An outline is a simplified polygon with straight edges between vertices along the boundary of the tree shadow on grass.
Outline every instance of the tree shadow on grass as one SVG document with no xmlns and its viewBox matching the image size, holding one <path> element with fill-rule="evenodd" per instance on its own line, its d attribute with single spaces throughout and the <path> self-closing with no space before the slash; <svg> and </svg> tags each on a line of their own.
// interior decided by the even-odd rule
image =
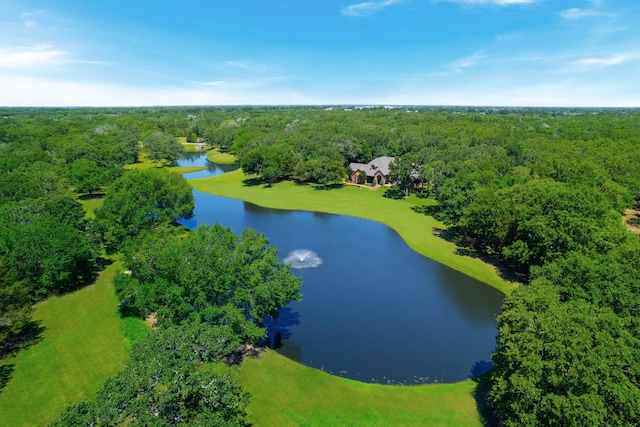
<svg viewBox="0 0 640 427">
<path fill-rule="evenodd" d="M 475 247 L 473 240 L 460 231 L 460 227 L 453 226 L 447 229 L 434 228 L 434 234 L 456 245 L 455 254 L 478 259 L 484 263 L 493 266 L 496 270 L 499 276 L 506 281 L 513 282 L 525 283 L 528 279 L 527 275 L 521 272 L 515 270 L 506 265 L 500 257 L 494 253 L 487 252 L 481 248 Z"/>
<path fill-rule="evenodd" d="M 436 219 L 440 221 L 444 221 L 446 219 L 443 214 L 440 206 L 436 205 L 422 205 L 418 206 L 412 206 L 411 208 L 414 212 L 423 214 L 424 215 L 431 216 Z"/>
<path fill-rule="evenodd" d="M 344 187 L 344 184 L 340 183 L 331 183 L 333 184 L 321 185 L 323 184 L 318 184 L 314 186 L 314 190 L 321 191 L 328 190 L 339 189 Z"/>
<path fill-rule="evenodd" d="M 55 294 L 60 296 L 69 294 L 77 291 L 83 288 L 91 285 L 95 283 L 99 276 L 100 272 L 104 270 L 109 266 L 114 263 L 114 260 L 112 259 L 102 257 L 98 257 L 95 262 L 95 266 L 86 269 L 83 279 L 75 283 L 70 283 L 68 287 L 55 293 Z"/>
<path fill-rule="evenodd" d="M 493 378 L 493 373 L 491 369 L 493 365 L 492 362 L 484 361 L 477 361 L 472 368 L 470 378 L 476 383 L 476 387 L 473 392 L 473 396 L 476 403 L 476 407 L 480 416 L 482 424 L 487 427 L 499 426 L 501 425 L 496 415 L 491 402 L 491 389 Z"/>
<path fill-rule="evenodd" d="M 10 337 L 0 344 L 0 360 L 10 356 L 12 356 L 25 349 L 41 341 L 42 339 L 42 334 L 45 330 L 40 321 L 33 320 L 29 320 L 21 330 L 20 332 Z"/>
<path fill-rule="evenodd" d="M 104 199 L 105 195 L 104 193 L 90 193 L 92 194 L 86 193 L 88 194 L 85 194 L 78 196 L 78 199 L 83 200 Z"/>
<path fill-rule="evenodd" d="M 443 239 L 456 245 L 455 253 L 458 255 L 476 258 L 487 264 L 492 265 L 497 271 L 500 277 L 507 281 L 514 282 L 527 282 L 527 277 L 522 273 L 514 270 L 507 266 L 497 254 L 488 251 L 483 248 L 479 248 L 474 244 L 474 240 L 467 235 L 461 227 L 457 226 L 451 226 L 447 228 L 443 228 L 433 227 L 433 234 Z M 438 205 L 428 205 L 410 207 L 414 212 L 426 215 L 431 216 L 440 221 L 446 221 Z"/>
<path fill-rule="evenodd" d="M 114 260 L 112 259 L 100 257 L 95 261 L 100 272 L 106 268 L 114 263 Z"/>
<path fill-rule="evenodd" d="M 0 366 L 0 393 L 1 395 L 3 388 L 7 385 L 10 380 L 12 376 L 12 374 L 15 368 L 15 364 L 6 364 Z"/>
<path fill-rule="evenodd" d="M 383 194 L 383 197 L 395 200 L 401 200 L 405 198 L 405 193 L 401 190 L 400 189 L 395 187 L 390 187 L 392 188 L 387 188 Z"/>
<path fill-rule="evenodd" d="M 256 186 L 261 185 L 264 183 L 261 179 L 256 177 L 257 178 L 247 178 L 242 181 L 243 185 L 244 186 L 248 187 L 252 187 Z"/>
</svg>

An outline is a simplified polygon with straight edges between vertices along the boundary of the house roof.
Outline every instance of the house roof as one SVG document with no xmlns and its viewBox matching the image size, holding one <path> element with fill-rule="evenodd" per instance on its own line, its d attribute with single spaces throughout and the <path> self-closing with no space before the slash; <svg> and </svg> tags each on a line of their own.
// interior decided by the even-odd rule
<svg viewBox="0 0 640 427">
<path fill-rule="evenodd" d="M 366 164 L 360 163 L 350 163 L 349 167 L 354 172 L 359 170 L 365 172 L 367 176 L 373 177 L 377 172 L 383 173 L 381 175 L 387 176 L 389 173 L 389 164 L 396 159 L 393 157 L 387 156 L 383 156 L 375 159 Z"/>
</svg>

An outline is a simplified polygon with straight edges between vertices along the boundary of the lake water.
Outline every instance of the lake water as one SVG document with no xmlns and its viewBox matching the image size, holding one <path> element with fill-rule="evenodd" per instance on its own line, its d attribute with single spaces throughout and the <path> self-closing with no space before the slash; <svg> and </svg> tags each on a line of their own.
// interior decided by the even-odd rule
<svg viewBox="0 0 640 427">
<path fill-rule="evenodd" d="M 270 336 L 282 336 L 282 344 L 278 351 L 295 361 L 341 376 L 367 382 L 409 384 L 431 382 L 455 382 L 484 372 L 491 366 L 489 360 L 495 347 L 496 323 L 503 297 L 498 291 L 412 251 L 392 229 L 376 222 L 343 216 L 308 212 L 265 209 L 249 203 L 194 191 L 196 206 L 193 219 L 182 221 L 188 227 L 218 222 L 238 233 L 244 228 L 251 227 L 264 233 L 279 248 L 282 260 L 297 249 L 314 251 L 321 262 L 316 267 L 292 269 L 302 280 L 303 301 L 291 304 L 282 310 L 280 324 L 270 325 Z"/>
</svg>

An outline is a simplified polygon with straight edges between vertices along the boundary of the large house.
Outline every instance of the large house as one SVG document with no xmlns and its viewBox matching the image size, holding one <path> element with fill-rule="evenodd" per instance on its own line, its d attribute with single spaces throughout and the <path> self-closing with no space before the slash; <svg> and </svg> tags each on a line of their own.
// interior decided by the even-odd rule
<svg viewBox="0 0 640 427">
<path fill-rule="evenodd" d="M 396 158 L 387 156 L 381 156 L 365 164 L 361 163 L 350 163 L 349 167 L 352 171 L 350 177 L 351 182 L 360 184 L 369 183 L 376 185 L 384 185 L 386 184 L 389 171 L 389 164 L 393 162 Z"/>
</svg>

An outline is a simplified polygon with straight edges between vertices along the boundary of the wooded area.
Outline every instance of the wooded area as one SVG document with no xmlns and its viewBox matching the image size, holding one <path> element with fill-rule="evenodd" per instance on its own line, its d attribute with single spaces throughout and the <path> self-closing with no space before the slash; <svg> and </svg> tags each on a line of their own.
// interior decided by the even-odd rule
<svg viewBox="0 0 640 427">
<path fill-rule="evenodd" d="M 164 226 L 189 215 L 194 206 L 189 186 L 180 176 L 158 169 L 125 172 L 123 165 L 137 162 L 140 148 L 158 165 L 174 162 L 179 156 L 177 137 L 195 139 L 236 155 L 244 169 L 269 186 L 285 179 L 316 183 L 327 189 L 345 179 L 349 162 L 367 162 L 378 156 L 394 156 L 390 175 L 401 191 L 388 190 L 389 197 L 402 197 L 407 191 L 438 200 L 437 207 L 417 211 L 441 218 L 449 225 L 445 238 L 453 239 L 462 249 L 491 260 L 524 284 L 507 297 L 499 323 L 498 346 L 494 355 L 490 399 L 500 421 L 506 425 L 636 425 L 640 420 L 640 330 L 638 326 L 640 242 L 623 227 L 622 213 L 640 200 L 640 111 L 582 109 L 382 108 L 350 109 L 244 107 L 240 108 L 182 108 L 90 109 L 1 109 L 0 114 L 0 336 L 2 355 L 18 350 L 28 326 L 31 305 L 50 295 L 64 293 L 82 286 L 97 272 L 101 250 L 122 251 L 133 275 L 117 279 L 119 292 L 127 307 L 141 316 L 157 311 L 167 324 L 198 320 L 227 324 L 238 337 L 256 340 L 263 332 L 262 318 L 297 297 L 297 284 L 279 262 L 264 236 L 248 232 L 239 237 L 222 228 L 200 229 L 183 235 Z M 260 259 L 261 275 L 251 270 L 242 274 L 259 280 L 244 289 L 229 279 L 234 273 L 219 266 L 219 276 L 193 276 L 187 254 L 199 253 L 209 264 L 251 268 L 244 258 Z M 260 295 L 263 284 L 273 282 L 284 283 L 279 297 L 253 306 L 247 305 L 246 292 Z M 95 220 L 86 219 L 78 199 L 104 196 L 104 206 L 97 211 Z M 211 282 L 231 296 L 227 301 L 193 288 L 198 281 Z M 93 414 L 93 404 L 74 410 Z M 146 293 L 149 289 L 163 290 L 167 293 Z"/>
</svg>

